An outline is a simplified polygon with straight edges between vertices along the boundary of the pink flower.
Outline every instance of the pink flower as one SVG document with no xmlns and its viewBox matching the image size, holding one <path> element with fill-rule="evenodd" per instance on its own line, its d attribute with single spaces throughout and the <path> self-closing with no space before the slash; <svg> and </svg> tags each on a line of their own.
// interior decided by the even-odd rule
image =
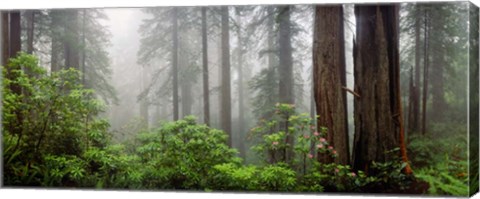
<svg viewBox="0 0 480 199">
<path fill-rule="evenodd" d="M 319 144 L 318 143 L 317 148 L 323 148 L 325 146 L 323 144 Z"/>
<path fill-rule="evenodd" d="M 353 171 L 351 174 L 352 177 L 355 177 L 356 175 Z"/>
<path fill-rule="evenodd" d="M 313 157 L 313 155 L 312 154 L 308 154 L 308 158 L 312 159 Z"/>
<path fill-rule="evenodd" d="M 278 145 L 280 143 L 278 141 L 274 141 L 273 143 L 272 141 L 272 145 Z"/>
<path fill-rule="evenodd" d="M 332 150 L 334 148 L 332 146 L 328 146 L 328 149 Z"/>
<path fill-rule="evenodd" d="M 335 172 L 338 173 L 339 171 L 339 169 L 337 168 L 335 168 Z"/>
<path fill-rule="evenodd" d="M 314 136 L 319 136 L 320 135 L 319 132 L 314 132 Z"/>
<path fill-rule="evenodd" d="M 337 154 L 336 150 L 333 150 L 332 152 L 333 154 Z"/>
<path fill-rule="evenodd" d="M 326 142 L 326 139 L 322 137 L 318 140 L 321 142 Z"/>
<path fill-rule="evenodd" d="M 310 138 L 310 136 L 308 135 L 304 135 L 305 140 L 306 139 Z"/>
</svg>

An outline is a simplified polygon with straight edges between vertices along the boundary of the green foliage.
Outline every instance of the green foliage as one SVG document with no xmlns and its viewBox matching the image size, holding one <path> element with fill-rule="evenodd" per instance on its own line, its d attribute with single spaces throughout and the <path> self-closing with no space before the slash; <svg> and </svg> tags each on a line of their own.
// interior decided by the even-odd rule
<svg viewBox="0 0 480 199">
<path fill-rule="evenodd" d="M 363 192 L 369 189 L 371 184 L 377 181 L 377 178 L 367 175 L 361 171 L 357 172 L 353 172 L 349 165 L 339 165 L 334 163 L 326 164 L 321 164 L 316 162 L 312 168 L 308 170 L 302 181 L 302 185 L 298 187 L 300 191 L 312 192 L 325 191 L 358 192 Z"/>
<path fill-rule="evenodd" d="M 410 137 L 410 141 L 408 149 L 409 156 L 415 173 L 415 177 L 429 184 L 428 193 L 434 195 L 443 195 L 466 196 L 468 193 L 468 171 L 467 146 L 467 135 L 463 127 L 452 122 L 447 124 L 435 124 L 431 125 L 430 132 L 435 133 L 436 137 L 416 135 Z"/>
<path fill-rule="evenodd" d="M 165 188 L 188 189 L 201 189 L 207 185 L 208 170 L 218 164 L 229 163 L 240 163 L 242 160 L 236 157 L 237 151 L 228 147 L 226 144 L 227 135 L 222 131 L 210 128 L 205 125 L 196 124 L 194 117 L 185 117 L 185 119 L 166 123 L 159 128 L 147 133 L 143 133 L 138 136 L 139 142 L 137 149 L 137 153 L 141 162 L 148 166 L 142 171 L 152 177 L 146 180 L 147 188 Z"/>
<path fill-rule="evenodd" d="M 10 60 L 8 66 L 2 68 L 3 76 L 9 78 L 3 78 L 3 89 L 2 132 L 5 136 L 4 143 L 6 150 L 3 156 L 10 162 L 5 167 L 5 184 L 13 185 L 20 182 L 26 171 L 31 172 L 35 168 L 39 176 L 48 175 L 44 168 L 36 169 L 35 166 L 45 165 L 45 161 L 53 159 L 45 159 L 48 155 L 59 156 L 67 155 L 79 156 L 87 146 L 103 146 L 107 144 L 108 137 L 107 130 L 109 126 L 108 122 L 95 118 L 97 114 L 103 110 L 104 105 L 93 97 L 93 90 L 84 89 L 80 83 L 80 73 L 74 69 L 62 70 L 48 75 L 44 69 L 38 66 L 38 61 L 33 55 L 21 54 L 16 58 Z M 30 179 L 26 185 L 37 185 L 43 182 L 35 175 L 29 175 Z M 19 167 L 24 169 L 23 173 L 18 172 Z M 50 179 L 47 184 L 51 183 Z"/>
<path fill-rule="evenodd" d="M 265 163 L 274 163 L 283 162 L 288 164 L 297 170 L 305 172 L 306 169 L 313 161 L 318 152 L 327 153 L 336 158 L 336 152 L 325 139 L 326 134 L 326 130 L 324 127 L 321 132 L 317 132 L 313 124 L 312 120 L 308 114 L 298 114 L 295 110 L 295 105 L 287 104 L 281 104 L 277 103 L 272 116 L 270 120 L 261 120 L 256 127 L 252 128 L 250 132 L 250 137 L 256 137 L 258 141 L 257 145 L 256 145 L 251 148 L 259 154 L 264 159 Z M 295 153 L 296 159 L 290 162 L 286 162 L 286 150 L 293 150 Z M 294 138 L 294 145 L 292 146 L 286 141 L 288 135 Z"/>
<path fill-rule="evenodd" d="M 467 151 L 465 150 L 467 145 L 467 140 L 466 133 L 458 133 L 452 136 L 446 134 L 437 136 L 434 138 L 426 136 L 412 136 L 409 143 L 408 152 L 413 165 L 417 167 L 423 167 L 433 164 L 431 163 L 443 162 L 445 155 L 447 155 L 452 159 L 458 161 L 467 160 Z M 449 132 L 456 132 L 460 128 L 454 129 L 449 128 Z M 440 129 L 440 126 L 433 125 L 435 126 L 431 129 Z M 441 125 L 442 128 L 446 125 Z M 440 132 L 439 130 L 434 132 Z"/>
<path fill-rule="evenodd" d="M 446 195 L 463 196 L 467 196 L 469 191 L 468 182 L 468 176 L 466 172 L 468 166 L 466 161 L 454 161 L 450 159 L 448 155 L 446 155 L 444 160 L 434 165 L 427 167 L 421 169 L 416 172 L 416 177 L 425 181 L 429 183 L 430 187 L 428 191 L 433 195 Z"/>
<path fill-rule="evenodd" d="M 419 168 L 415 171 L 415 176 L 420 179 L 427 182 L 430 186 L 428 192 L 434 195 L 445 195 L 466 196 L 468 193 L 468 168 L 467 153 L 466 149 L 467 143 L 466 133 L 459 133 L 453 136 L 440 135 L 434 138 L 418 136 L 414 137 L 410 143 L 409 152 L 412 162 L 411 164 Z M 453 132 L 457 131 L 461 128 L 454 129 L 445 125 L 438 125 L 432 129 L 440 130 L 436 132 L 442 132 L 441 129 L 449 129 Z"/>
<path fill-rule="evenodd" d="M 240 166 L 230 163 L 226 164 L 216 165 L 211 173 L 212 177 L 210 189 L 221 190 L 251 191 L 293 191 L 296 186 L 296 173 L 285 164 L 270 165 L 263 167 L 251 166 L 253 165 L 245 166 Z"/>
</svg>

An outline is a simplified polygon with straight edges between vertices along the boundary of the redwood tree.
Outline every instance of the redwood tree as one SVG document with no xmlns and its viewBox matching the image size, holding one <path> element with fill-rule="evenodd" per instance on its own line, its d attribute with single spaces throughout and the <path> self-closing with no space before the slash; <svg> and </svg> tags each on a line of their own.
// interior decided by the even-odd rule
<svg viewBox="0 0 480 199">
<path fill-rule="evenodd" d="M 346 81 L 344 41 L 343 18 L 343 9 L 342 5 L 336 5 L 332 6 L 316 6 L 315 15 L 315 22 L 313 52 L 314 82 L 314 91 L 316 106 L 316 111 L 319 116 L 317 122 L 319 127 L 327 127 L 327 141 L 336 149 L 338 156 L 335 160 L 336 163 L 345 164 L 349 164 L 348 132 L 346 98 L 346 94 L 343 90 Z M 326 154 L 318 153 L 318 161 L 328 163 L 334 162 L 333 158 Z"/>
<path fill-rule="evenodd" d="M 370 167 L 372 162 L 383 162 L 396 159 L 394 155 L 386 153 L 400 146 L 400 155 L 405 163 L 408 161 L 406 153 L 406 149 L 404 141 L 404 129 L 400 94 L 399 61 L 398 10 L 398 5 L 384 5 L 380 6 L 368 5 L 355 5 L 356 27 L 356 36 L 357 36 L 354 53 L 354 65 L 355 91 L 359 96 L 354 99 L 355 133 L 353 155 L 353 166 L 355 170 L 363 170 L 370 174 L 376 172 Z M 412 173 L 408 163 L 404 173 Z"/>
</svg>

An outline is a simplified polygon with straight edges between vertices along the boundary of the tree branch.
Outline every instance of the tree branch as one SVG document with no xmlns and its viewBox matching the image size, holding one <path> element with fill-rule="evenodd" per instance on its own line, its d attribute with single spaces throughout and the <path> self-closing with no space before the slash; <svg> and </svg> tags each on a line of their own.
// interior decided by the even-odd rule
<svg viewBox="0 0 480 199">
<path fill-rule="evenodd" d="M 360 98 L 361 96 L 357 93 L 350 89 L 344 86 L 342 86 L 342 90 L 343 89 L 348 92 L 355 96 L 356 97 Z"/>
</svg>

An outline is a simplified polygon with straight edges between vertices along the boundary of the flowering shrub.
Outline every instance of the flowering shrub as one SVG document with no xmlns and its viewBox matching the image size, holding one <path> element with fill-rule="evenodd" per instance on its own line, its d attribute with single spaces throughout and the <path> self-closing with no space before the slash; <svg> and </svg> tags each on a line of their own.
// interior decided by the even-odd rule
<svg viewBox="0 0 480 199">
<path fill-rule="evenodd" d="M 250 132 L 250 137 L 257 137 L 258 143 L 251 148 L 258 153 L 257 154 L 263 158 L 265 163 L 272 164 L 281 163 L 288 163 L 291 168 L 300 173 L 305 173 L 308 167 L 312 166 L 313 162 L 316 162 L 316 156 L 318 152 L 323 153 L 327 153 L 336 158 L 337 153 L 331 145 L 325 140 L 326 133 L 326 129 L 322 127 L 320 132 L 316 131 L 312 118 L 307 114 L 296 114 L 294 105 L 286 104 L 276 104 L 274 114 L 270 121 L 261 120 L 257 127 L 252 128 Z M 295 159 L 290 162 L 286 162 L 287 150 L 293 150 Z M 294 138 L 293 146 L 287 142 L 287 136 Z"/>
<path fill-rule="evenodd" d="M 83 176 L 83 170 L 77 167 L 83 164 L 78 158 L 89 146 L 102 147 L 107 144 L 109 137 L 108 131 L 109 123 L 96 117 L 105 107 L 100 101 L 95 99 L 94 90 L 86 89 L 80 83 L 80 72 L 74 69 L 68 69 L 50 73 L 38 65 L 38 58 L 22 53 L 16 58 L 10 59 L 8 66 L 2 67 L 2 86 L 2 129 L 4 148 L 3 157 L 6 161 L 4 167 L 4 185 L 42 186 L 64 186 L 67 182 L 71 186 L 78 185 L 77 181 Z"/>
</svg>

